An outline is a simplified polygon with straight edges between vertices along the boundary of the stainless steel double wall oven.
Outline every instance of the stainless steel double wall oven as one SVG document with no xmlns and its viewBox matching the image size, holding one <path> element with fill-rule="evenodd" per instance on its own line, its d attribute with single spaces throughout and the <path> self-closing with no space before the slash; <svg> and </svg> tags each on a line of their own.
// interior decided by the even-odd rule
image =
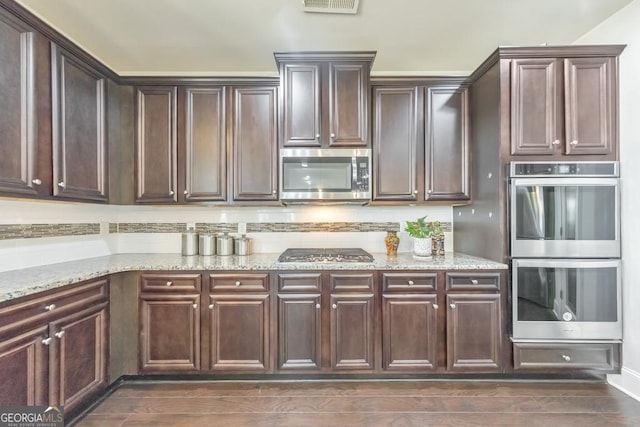
<svg viewBox="0 0 640 427">
<path fill-rule="evenodd" d="M 621 310 L 620 213 L 618 162 L 512 162 L 510 166 L 510 249 L 512 264 L 513 340 L 620 340 L 622 335 Z"/>
</svg>

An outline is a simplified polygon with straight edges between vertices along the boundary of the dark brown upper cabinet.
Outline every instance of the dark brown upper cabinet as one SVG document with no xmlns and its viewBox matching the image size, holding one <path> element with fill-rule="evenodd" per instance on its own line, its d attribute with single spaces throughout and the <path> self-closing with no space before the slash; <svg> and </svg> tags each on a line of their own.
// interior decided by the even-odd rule
<svg viewBox="0 0 640 427">
<path fill-rule="evenodd" d="M 534 58 L 512 59 L 511 67 L 511 155 L 522 155 L 560 156 L 565 155 L 610 155 L 617 151 L 616 133 L 617 77 L 615 57 L 595 57 L 545 58 Z"/>
<path fill-rule="evenodd" d="M 7 15 L 0 13 L 0 75 L 2 79 L 0 86 L 0 97 L 2 104 L 0 111 L 0 181 L 0 192 L 12 193 L 20 195 L 39 195 L 39 189 L 43 188 L 43 177 L 38 175 L 37 164 L 38 150 L 36 136 L 35 63 L 35 35 L 28 27 L 13 20 Z"/>
<path fill-rule="evenodd" d="M 135 168 L 136 172 L 136 203 L 164 203 L 177 202 L 177 131 L 176 127 L 177 91 L 176 86 L 147 86 L 137 88 L 136 99 L 136 154 Z"/>
<path fill-rule="evenodd" d="M 106 79 L 101 74 L 77 59 L 69 53 L 52 43 L 51 48 L 52 94 L 52 115 L 53 191 L 54 196 L 97 201 L 108 201 L 108 195 L 106 121 Z"/>
<path fill-rule="evenodd" d="M 226 87 L 219 87 L 192 87 L 180 88 L 179 94 L 180 104 L 184 117 L 184 125 L 180 136 L 184 142 L 179 141 L 184 150 L 184 168 L 185 180 L 182 193 L 184 201 L 227 201 L 227 170 Z"/>
<path fill-rule="evenodd" d="M 392 200 L 413 201 L 419 200 L 420 186 L 419 182 L 423 167 L 420 154 L 423 150 L 423 145 L 421 141 L 423 123 L 422 106 L 423 88 L 416 86 L 374 86 L 372 91 L 373 97 L 373 175 L 374 179 L 373 194 L 373 200 L 394 201 Z"/>
<path fill-rule="evenodd" d="M 280 69 L 282 93 L 280 99 L 280 108 L 282 119 L 282 147 L 362 147 L 369 146 L 368 124 L 369 120 L 369 72 L 376 53 L 370 52 L 308 52 L 290 53 L 276 52 L 275 57 Z"/>
<path fill-rule="evenodd" d="M 233 201 L 278 201 L 277 180 L 278 151 L 277 136 L 277 87 L 273 86 L 263 87 L 236 87 L 232 88 L 233 98 L 233 134 L 232 138 L 233 164 Z"/>
<path fill-rule="evenodd" d="M 426 91 L 425 171 L 425 190 L 424 199 L 428 201 L 445 200 L 470 200 L 469 165 L 468 110 L 467 87 L 439 87 L 428 87 Z"/>
</svg>

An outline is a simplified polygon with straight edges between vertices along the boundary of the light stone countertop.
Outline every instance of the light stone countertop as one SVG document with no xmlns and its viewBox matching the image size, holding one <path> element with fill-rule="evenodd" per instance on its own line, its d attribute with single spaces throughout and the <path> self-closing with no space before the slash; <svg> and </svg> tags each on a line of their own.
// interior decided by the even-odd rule
<svg viewBox="0 0 640 427">
<path fill-rule="evenodd" d="M 302 263 L 277 262 L 279 253 L 264 253 L 245 256 L 183 256 L 179 254 L 122 254 L 92 258 L 37 267 L 9 271 L 0 273 L 0 302 L 111 274 L 132 271 L 180 271 L 191 270 L 196 271 L 219 270 L 380 270 L 485 270 L 508 269 L 507 265 L 493 261 L 454 252 L 447 252 L 444 257 L 436 257 L 426 260 L 415 260 L 411 253 L 400 253 L 396 256 L 390 257 L 383 253 L 373 253 L 374 263 L 350 263 L 328 262 Z"/>
</svg>

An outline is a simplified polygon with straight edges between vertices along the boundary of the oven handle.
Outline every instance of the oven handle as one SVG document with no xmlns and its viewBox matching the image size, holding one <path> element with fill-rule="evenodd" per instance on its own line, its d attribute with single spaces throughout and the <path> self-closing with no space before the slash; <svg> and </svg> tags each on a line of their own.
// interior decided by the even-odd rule
<svg viewBox="0 0 640 427">
<path fill-rule="evenodd" d="M 617 187 L 619 184 L 619 178 L 581 178 L 577 177 L 567 178 L 552 178 L 511 178 L 511 187 L 522 186 L 543 186 L 547 187 L 554 186 L 613 186 Z"/>
<path fill-rule="evenodd" d="M 596 259 L 514 259 L 512 261 L 514 271 L 519 267 L 530 267 L 553 268 L 603 268 L 612 267 L 620 269 L 621 267 L 621 261 L 617 259 L 608 259 L 604 260 Z"/>
</svg>

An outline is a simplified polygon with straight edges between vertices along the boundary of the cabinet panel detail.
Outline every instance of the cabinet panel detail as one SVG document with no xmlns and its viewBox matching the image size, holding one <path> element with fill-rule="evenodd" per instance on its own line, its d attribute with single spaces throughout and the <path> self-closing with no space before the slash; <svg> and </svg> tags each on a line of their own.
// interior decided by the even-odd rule
<svg viewBox="0 0 640 427">
<path fill-rule="evenodd" d="M 373 294 L 364 294 L 352 295 L 347 294 L 343 295 L 331 295 L 331 368 L 337 370 L 347 369 L 352 370 L 366 370 L 373 369 L 374 340 L 373 313 Z"/>
<path fill-rule="evenodd" d="M 374 278 L 373 273 L 366 273 L 356 274 L 352 272 L 342 274 L 334 273 L 330 273 L 329 278 L 331 292 L 351 292 L 374 291 Z"/>
<path fill-rule="evenodd" d="M 286 64 L 283 69 L 284 89 L 283 113 L 284 117 L 284 146 L 294 147 L 299 146 L 320 146 L 321 121 L 320 110 L 321 106 L 320 93 L 320 84 L 321 80 L 320 67 L 315 64 Z"/>
<path fill-rule="evenodd" d="M 382 284 L 383 292 L 395 291 L 408 292 L 421 291 L 419 292 L 431 291 L 435 292 L 438 288 L 437 283 L 437 273 L 392 273 L 386 272 L 382 274 Z"/>
<path fill-rule="evenodd" d="M 332 62 L 329 69 L 330 90 L 330 133 L 329 146 L 366 146 L 367 142 L 368 80 L 368 67 L 364 64 L 343 64 Z"/>
<path fill-rule="evenodd" d="M 310 369 L 315 370 L 320 369 L 321 363 L 321 307 L 319 294 L 278 294 L 278 368 L 283 370 L 294 369 Z"/>
<path fill-rule="evenodd" d="M 287 273 L 278 275 L 278 287 L 279 291 L 285 291 L 290 292 L 294 291 L 301 292 L 314 292 L 312 291 L 321 292 L 321 273 Z"/>
</svg>

